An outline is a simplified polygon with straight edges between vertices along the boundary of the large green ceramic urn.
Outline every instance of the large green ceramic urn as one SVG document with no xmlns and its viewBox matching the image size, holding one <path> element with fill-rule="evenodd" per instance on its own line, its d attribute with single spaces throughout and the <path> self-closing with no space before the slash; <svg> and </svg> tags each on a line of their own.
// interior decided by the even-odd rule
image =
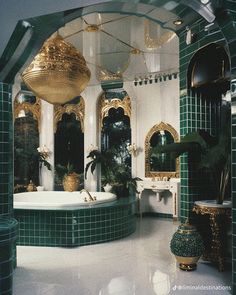
<svg viewBox="0 0 236 295">
<path fill-rule="evenodd" d="M 186 271 L 190 271 L 195 270 L 197 266 L 197 262 L 203 253 L 204 248 L 203 241 L 200 235 L 197 231 L 195 227 L 187 222 L 180 225 L 177 230 L 174 234 L 170 243 L 171 252 L 174 254 L 176 259 L 179 264 L 179 269 Z"/>
</svg>

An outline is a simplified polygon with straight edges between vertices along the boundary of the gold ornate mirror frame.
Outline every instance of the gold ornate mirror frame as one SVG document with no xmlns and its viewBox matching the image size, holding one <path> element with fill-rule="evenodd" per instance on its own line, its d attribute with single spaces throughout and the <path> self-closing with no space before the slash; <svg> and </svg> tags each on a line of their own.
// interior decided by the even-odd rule
<svg viewBox="0 0 236 295">
<path fill-rule="evenodd" d="M 127 94 L 122 100 L 118 98 L 113 98 L 109 100 L 105 98 L 105 93 L 103 93 L 100 98 L 98 103 L 99 121 L 99 125 L 101 129 L 103 126 L 103 119 L 108 116 L 109 116 L 109 110 L 113 108 L 118 109 L 118 108 L 122 108 L 124 111 L 124 115 L 129 116 L 127 117 L 131 118 L 131 100 L 129 96 Z"/>
<path fill-rule="evenodd" d="M 14 121 L 19 117 L 20 111 L 31 112 L 33 116 L 33 118 L 37 121 L 38 129 L 39 133 L 40 133 L 41 115 L 41 101 L 37 96 L 35 103 L 26 102 L 22 102 L 22 103 L 18 101 L 18 97 L 21 93 L 19 92 L 16 96 L 14 102 Z"/>
<path fill-rule="evenodd" d="M 173 178 L 178 178 L 179 176 L 179 158 L 176 159 L 176 170 L 174 171 L 151 171 L 150 164 L 150 155 L 151 157 L 150 150 L 151 150 L 150 141 L 154 133 L 158 132 L 159 131 L 167 131 L 173 136 L 174 140 L 174 142 L 178 142 L 179 140 L 179 136 L 176 130 L 169 124 L 162 122 L 158 124 L 153 126 L 148 133 L 145 140 L 145 177 L 157 177 L 164 178 L 162 177 Z"/>
<path fill-rule="evenodd" d="M 80 121 L 81 125 L 81 129 L 83 133 L 84 131 L 84 119 L 85 109 L 85 105 L 83 97 L 80 97 L 80 102 L 77 104 L 66 104 L 62 106 L 63 105 L 54 105 L 54 132 L 55 134 L 57 130 L 57 126 L 58 122 L 62 120 L 62 117 L 64 113 L 69 114 L 74 113 L 76 117 L 76 120 Z"/>
</svg>

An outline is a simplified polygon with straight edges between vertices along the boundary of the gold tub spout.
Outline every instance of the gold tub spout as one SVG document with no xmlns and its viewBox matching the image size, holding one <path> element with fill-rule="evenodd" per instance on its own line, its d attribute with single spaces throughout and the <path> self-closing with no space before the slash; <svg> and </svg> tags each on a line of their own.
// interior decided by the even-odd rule
<svg viewBox="0 0 236 295">
<path fill-rule="evenodd" d="M 90 192 L 85 189 L 82 189 L 80 192 L 80 193 L 85 192 L 86 192 L 89 197 L 89 201 L 96 201 L 96 197 L 93 197 L 90 193 Z"/>
</svg>

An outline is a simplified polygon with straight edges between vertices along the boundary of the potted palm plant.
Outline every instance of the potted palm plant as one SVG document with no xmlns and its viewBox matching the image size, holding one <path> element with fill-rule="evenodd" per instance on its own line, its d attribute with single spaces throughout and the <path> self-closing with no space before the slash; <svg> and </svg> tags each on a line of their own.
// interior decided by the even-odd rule
<svg viewBox="0 0 236 295">
<path fill-rule="evenodd" d="M 218 137 L 212 136 L 207 131 L 200 130 L 188 134 L 182 138 L 180 143 L 175 143 L 163 146 L 154 147 L 156 153 L 171 153 L 175 157 L 187 152 L 193 155 L 198 161 L 197 168 L 199 172 L 203 171 L 207 172 L 208 177 L 214 191 L 216 198 L 216 204 L 222 205 L 224 200 L 229 192 L 230 180 L 231 158 L 231 145 L 230 120 L 229 106 L 226 104 L 221 116 L 221 128 Z"/>
<path fill-rule="evenodd" d="M 87 157 L 91 159 L 87 164 L 85 170 L 85 179 L 89 170 L 93 173 L 97 165 L 100 164 L 102 172 L 102 184 L 104 188 L 108 183 L 112 187 L 112 191 L 118 196 L 116 197 L 128 196 L 130 190 L 136 191 L 136 181 L 140 178 L 133 178 L 131 175 L 131 170 L 129 166 L 124 163 L 118 163 L 115 158 L 117 154 L 117 150 L 115 148 L 109 149 L 102 152 L 96 149 L 90 151 Z"/>
<path fill-rule="evenodd" d="M 113 191 L 117 196 L 118 197 L 125 197 L 130 195 L 130 193 L 133 194 L 136 192 L 137 194 L 137 180 L 141 180 L 140 178 L 136 177 L 132 177 L 131 170 L 131 168 L 127 165 L 123 163 L 121 164 L 117 164 L 116 168 L 114 172 L 114 176 Z"/>
</svg>

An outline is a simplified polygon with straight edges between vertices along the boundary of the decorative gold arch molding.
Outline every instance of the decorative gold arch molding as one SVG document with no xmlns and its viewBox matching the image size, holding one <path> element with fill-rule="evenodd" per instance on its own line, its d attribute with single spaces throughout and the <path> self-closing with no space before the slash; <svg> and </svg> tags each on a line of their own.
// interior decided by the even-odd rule
<svg viewBox="0 0 236 295">
<path fill-rule="evenodd" d="M 29 112 L 31 112 L 33 116 L 33 117 L 37 122 L 38 127 L 38 131 L 40 132 L 41 120 L 41 102 L 40 98 L 36 97 L 36 99 L 35 103 L 25 102 L 27 101 L 20 102 L 18 99 L 21 94 L 21 92 L 19 92 L 16 96 L 14 102 L 14 120 L 19 117 L 20 111 Z"/>
<path fill-rule="evenodd" d="M 131 100 L 129 96 L 127 95 L 122 99 L 116 98 L 108 99 L 105 97 L 105 93 L 103 93 L 100 98 L 99 101 L 98 109 L 99 113 L 99 125 L 101 129 L 103 126 L 103 119 L 109 115 L 109 113 L 108 115 L 110 109 L 115 108 L 115 109 L 122 108 L 124 111 L 124 115 L 129 116 L 127 117 L 131 118 Z"/>
<path fill-rule="evenodd" d="M 84 100 L 82 96 L 80 96 L 80 102 L 77 104 L 68 104 L 70 103 L 63 105 L 54 105 L 54 132 L 55 134 L 57 130 L 57 126 L 58 122 L 62 120 L 62 117 L 64 113 L 69 114 L 74 113 L 76 117 L 76 120 L 80 121 L 81 125 L 81 129 L 83 133 L 84 131 L 84 123 L 85 105 Z"/>
<path fill-rule="evenodd" d="M 179 176 L 179 166 L 180 166 L 179 162 L 179 158 L 176 159 L 176 167 L 175 171 L 151 171 L 150 162 L 151 151 L 151 147 L 150 142 L 152 137 L 156 132 L 163 131 L 167 131 L 173 136 L 174 142 L 178 142 L 179 140 L 179 136 L 177 131 L 170 124 L 162 122 L 160 122 L 160 123 L 153 126 L 148 133 L 145 139 L 145 177 L 157 177 L 164 178 L 162 177 L 173 178 L 178 178 Z"/>
</svg>

